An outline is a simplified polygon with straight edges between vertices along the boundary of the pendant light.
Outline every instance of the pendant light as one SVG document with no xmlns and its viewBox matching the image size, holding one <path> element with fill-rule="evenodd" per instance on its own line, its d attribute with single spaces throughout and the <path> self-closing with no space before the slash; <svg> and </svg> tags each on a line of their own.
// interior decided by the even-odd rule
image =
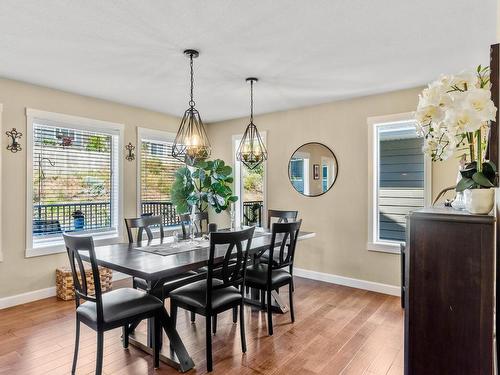
<svg viewBox="0 0 500 375">
<path fill-rule="evenodd" d="M 250 108 L 250 122 L 247 127 L 244 134 L 237 151 L 237 160 L 241 162 L 251 170 L 253 170 L 268 158 L 267 150 L 255 124 L 253 122 L 253 84 L 259 80 L 256 78 L 250 77 L 245 80 L 250 83 L 250 95 L 251 99 Z"/>
<path fill-rule="evenodd" d="M 182 118 L 174 143 L 172 150 L 172 156 L 177 159 L 189 165 L 193 165 L 198 161 L 206 159 L 211 155 L 211 146 L 203 123 L 199 113 L 195 107 L 195 102 L 193 98 L 194 75 L 193 72 L 193 59 L 199 57 L 199 52 L 195 50 L 189 49 L 183 52 L 190 60 L 190 96 L 189 107 L 185 112 Z"/>
</svg>

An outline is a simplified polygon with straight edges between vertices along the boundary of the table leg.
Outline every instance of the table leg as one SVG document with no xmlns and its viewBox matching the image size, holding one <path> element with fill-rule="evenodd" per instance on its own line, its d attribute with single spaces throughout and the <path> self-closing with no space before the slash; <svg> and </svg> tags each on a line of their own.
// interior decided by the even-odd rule
<svg viewBox="0 0 500 375">
<path fill-rule="evenodd" d="M 283 314 L 288 312 L 289 308 L 288 306 L 277 292 L 273 290 L 271 293 L 272 297 L 272 304 L 271 308 L 273 312 Z M 262 291 L 255 291 L 252 287 L 250 290 L 250 294 L 245 297 L 244 301 L 245 303 L 252 306 L 261 307 L 261 302 L 259 296 Z"/>
<path fill-rule="evenodd" d="M 166 310 L 164 310 L 164 313 L 161 318 L 161 324 L 170 342 L 170 345 L 161 345 L 160 360 L 179 371 L 184 372 L 188 371 L 194 367 L 194 363 L 188 353 L 171 319 Z M 150 354 L 153 354 L 152 345 L 154 332 L 152 319 L 147 319 L 147 333 L 145 334 L 134 330 L 129 336 L 129 344 Z M 163 296 L 159 295 L 160 291 L 160 288 L 148 282 L 148 288 L 147 292 L 163 300 Z M 161 344 L 163 340 L 163 335 L 160 342 Z"/>
</svg>

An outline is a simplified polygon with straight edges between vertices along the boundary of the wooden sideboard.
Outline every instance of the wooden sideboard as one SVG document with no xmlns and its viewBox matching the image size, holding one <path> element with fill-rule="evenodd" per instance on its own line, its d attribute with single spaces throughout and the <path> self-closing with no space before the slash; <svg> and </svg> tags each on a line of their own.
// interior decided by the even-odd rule
<svg viewBox="0 0 500 375">
<path fill-rule="evenodd" d="M 448 208 L 430 208 L 412 212 L 408 217 L 405 256 L 405 375 L 459 374 L 470 375 L 493 374 L 494 281 L 495 239 L 495 217 L 491 215 L 474 215 Z"/>
</svg>

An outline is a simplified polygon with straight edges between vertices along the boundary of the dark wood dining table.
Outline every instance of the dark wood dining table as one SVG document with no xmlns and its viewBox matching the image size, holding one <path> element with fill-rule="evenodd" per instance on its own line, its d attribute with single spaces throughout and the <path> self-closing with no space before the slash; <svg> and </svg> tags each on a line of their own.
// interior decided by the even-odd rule
<svg viewBox="0 0 500 375">
<path fill-rule="evenodd" d="M 167 237 L 162 241 L 158 239 L 132 243 L 120 243 L 111 245 L 97 246 L 95 249 L 97 264 L 127 275 L 144 279 L 148 285 L 147 292 L 160 297 L 162 285 L 166 280 L 189 271 L 196 270 L 207 265 L 209 256 L 208 241 L 201 241 L 174 243 L 171 237 Z M 167 324 L 165 330 L 171 345 L 162 345 L 160 360 L 182 372 L 186 372 L 194 367 L 194 363 L 188 353 L 178 333 L 169 316 L 167 316 Z M 256 231 L 252 240 L 249 257 L 270 247 L 271 233 L 263 231 Z M 129 339 L 130 344 L 152 354 L 150 334 L 150 327 L 145 334 L 134 330 Z M 273 293 L 276 303 L 273 309 L 283 312 L 287 310 L 286 304 L 282 301 L 277 293 Z M 215 261 L 222 261 L 225 254 L 226 248 L 215 248 Z M 316 236 L 314 232 L 300 232 L 297 240 L 302 240 Z M 258 298 L 248 297 L 247 302 L 261 306 Z M 88 253 L 81 252 L 82 259 L 89 261 Z M 282 244 L 277 236 L 276 246 Z"/>
</svg>

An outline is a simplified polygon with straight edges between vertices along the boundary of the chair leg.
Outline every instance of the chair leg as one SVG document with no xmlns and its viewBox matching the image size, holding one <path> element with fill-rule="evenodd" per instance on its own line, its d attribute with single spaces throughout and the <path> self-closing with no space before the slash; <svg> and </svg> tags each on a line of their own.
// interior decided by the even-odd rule
<svg viewBox="0 0 500 375">
<path fill-rule="evenodd" d="M 103 360 L 103 351 L 104 337 L 104 333 L 101 331 L 97 333 L 97 346 L 96 367 L 96 375 L 100 375 L 102 374 Z"/>
<path fill-rule="evenodd" d="M 206 353 L 207 371 L 210 372 L 213 370 L 212 355 L 212 343 L 211 326 L 211 322 L 212 320 L 210 316 L 206 316 L 205 318 L 206 324 Z"/>
<path fill-rule="evenodd" d="M 154 368 L 159 368 L 160 359 L 160 355 L 162 336 L 161 325 L 159 316 L 155 316 L 154 321 L 154 326 L 153 331 L 154 329 L 153 350 L 153 358 Z"/>
<path fill-rule="evenodd" d="M 135 322 L 129 326 L 128 331 L 129 334 L 133 333 L 137 327 L 141 322 L 141 320 L 139 320 Z"/>
<path fill-rule="evenodd" d="M 245 353 L 247 349 L 246 344 L 245 326 L 244 313 L 244 304 L 243 302 L 240 306 L 240 332 L 241 340 L 242 352 Z M 233 312 L 234 314 L 234 309 Z"/>
<path fill-rule="evenodd" d="M 216 334 L 217 330 L 217 316 L 215 313 L 212 318 L 212 331 L 214 335 Z"/>
<path fill-rule="evenodd" d="M 177 311 L 178 309 L 176 304 L 171 300 L 170 305 L 170 316 L 172 320 L 173 325 L 175 328 L 176 324 L 177 316 Z"/>
<path fill-rule="evenodd" d="M 238 307 L 236 306 L 234 307 L 233 308 L 233 323 L 237 323 Z"/>
<path fill-rule="evenodd" d="M 293 285 L 293 281 L 292 279 L 289 285 L 289 300 L 291 319 L 292 323 L 296 322 L 295 321 L 294 311 L 293 300 L 293 289 L 294 289 Z"/>
<path fill-rule="evenodd" d="M 272 310 L 272 306 L 271 301 L 272 297 L 271 292 L 269 289 L 267 292 L 267 306 L 268 326 L 268 332 L 271 337 L 273 335 Z"/>
<path fill-rule="evenodd" d="M 77 318 L 76 322 L 75 341 L 74 354 L 72 368 L 72 375 L 74 375 L 76 371 L 77 362 L 78 356 L 79 347 L 80 327 L 80 322 Z"/>
<path fill-rule="evenodd" d="M 196 318 L 196 316 L 195 312 L 191 311 L 191 322 L 194 323 Z"/>
<path fill-rule="evenodd" d="M 129 342 L 129 327 L 128 325 L 124 325 L 122 328 L 122 340 L 123 348 L 128 348 Z"/>
<path fill-rule="evenodd" d="M 260 292 L 261 304 L 261 309 L 264 310 L 265 310 L 266 306 L 265 305 L 265 291 L 263 290 L 258 291 Z"/>
</svg>

